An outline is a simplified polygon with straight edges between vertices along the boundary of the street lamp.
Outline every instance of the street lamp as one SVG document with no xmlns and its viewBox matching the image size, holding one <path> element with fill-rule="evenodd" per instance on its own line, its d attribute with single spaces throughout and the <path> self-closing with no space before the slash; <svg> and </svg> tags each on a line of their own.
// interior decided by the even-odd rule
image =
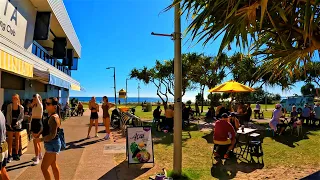
<svg viewBox="0 0 320 180">
<path fill-rule="evenodd" d="M 127 100 L 128 94 L 127 85 L 128 87 L 127 81 L 131 79 L 126 78 L 126 106 L 127 104 Z"/>
<path fill-rule="evenodd" d="M 115 106 L 117 106 L 117 102 L 116 91 L 116 75 L 115 70 L 116 72 L 115 67 L 108 67 L 105 69 L 113 69 L 114 71 L 114 76 L 113 74 L 114 82 L 114 94 L 115 102 Z"/>
</svg>

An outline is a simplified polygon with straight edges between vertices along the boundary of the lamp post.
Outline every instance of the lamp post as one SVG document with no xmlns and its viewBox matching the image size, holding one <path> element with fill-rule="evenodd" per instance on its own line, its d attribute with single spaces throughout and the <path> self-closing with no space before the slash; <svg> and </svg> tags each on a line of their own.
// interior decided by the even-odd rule
<svg viewBox="0 0 320 180">
<path fill-rule="evenodd" d="M 137 87 L 138 91 L 138 106 L 140 103 L 140 91 L 141 87 L 140 89 L 140 83 L 138 83 L 138 89 Z"/>
<path fill-rule="evenodd" d="M 115 67 L 108 67 L 105 69 L 113 69 L 114 71 L 114 76 L 113 74 L 114 82 L 114 94 L 115 102 L 115 106 L 117 106 L 117 102 L 116 91 L 116 71 Z"/>
<path fill-rule="evenodd" d="M 130 79 L 126 78 L 126 106 L 127 104 L 127 100 L 128 94 L 127 85 L 128 87 L 127 81 Z"/>
<path fill-rule="evenodd" d="M 180 3 L 177 3 L 174 8 L 174 33 L 172 34 L 166 34 L 150 33 L 153 35 L 171 37 L 174 41 L 174 88 L 174 120 L 174 144 L 173 165 L 173 170 L 175 174 L 180 175 L 181 175 L 182 165 L 182 102 L 182 72 L 181 49 L 181 22 L 180 7 Z"/>
</svg>

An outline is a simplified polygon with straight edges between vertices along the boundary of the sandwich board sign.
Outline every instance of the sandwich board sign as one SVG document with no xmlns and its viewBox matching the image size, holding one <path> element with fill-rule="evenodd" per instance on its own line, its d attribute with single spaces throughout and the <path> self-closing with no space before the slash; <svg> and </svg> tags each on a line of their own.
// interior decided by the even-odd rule
<svg viewBox="0 0 320 180">
<path fill-rule="evenodd" d="M 153 143 L 151 131 L 151 127 L 149 126 L 143 126 L 141 127 L 128 127 L 127 130 L 127 151 L 128 165 L 131 164 L 154 163 L 154 158 Z"/>
</svg>

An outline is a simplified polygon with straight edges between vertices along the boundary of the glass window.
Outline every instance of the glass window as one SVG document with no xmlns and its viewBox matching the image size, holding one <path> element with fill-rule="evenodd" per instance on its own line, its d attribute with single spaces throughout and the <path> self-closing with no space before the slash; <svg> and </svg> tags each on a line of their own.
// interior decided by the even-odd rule
<svg viewBox="0 0 320 180">
<path fill-rule="evenodd" d="M 33 44 L 32 47 L 32 52 L 35 56 L 36 54 L 37 48 L 35 44 Z"/>
</svg>

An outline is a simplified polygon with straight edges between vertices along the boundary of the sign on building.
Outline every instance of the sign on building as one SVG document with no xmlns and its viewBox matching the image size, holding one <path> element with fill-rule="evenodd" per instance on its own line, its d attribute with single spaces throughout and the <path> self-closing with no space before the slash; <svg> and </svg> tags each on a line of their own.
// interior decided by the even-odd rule
<svg viewBox="0 0 320 180">
<path fill-rule="evenodd" d="M 6 38 L 22 47 L 26 46 L 25 45 L 25 42 L 27 26 L 27 21 L 25 17 L 19 12 L 19 8 L 14 6 L 9 0 L 0 0 L 0 35 L 4 36 Z M 23 4 L 22 1 L 20 5 L 24 5 L 24 2 Z"/>
<path fill-rule="evenodd" d="M 152 138 L 151 131 L 151 127 L 149 126 L 145 126 L 143 127 L 131 127 L 127 128 L 127 147 L 128 163 L 131 164 L 150 163 L 154 163 L 153 141 Z"/>
</svg>

